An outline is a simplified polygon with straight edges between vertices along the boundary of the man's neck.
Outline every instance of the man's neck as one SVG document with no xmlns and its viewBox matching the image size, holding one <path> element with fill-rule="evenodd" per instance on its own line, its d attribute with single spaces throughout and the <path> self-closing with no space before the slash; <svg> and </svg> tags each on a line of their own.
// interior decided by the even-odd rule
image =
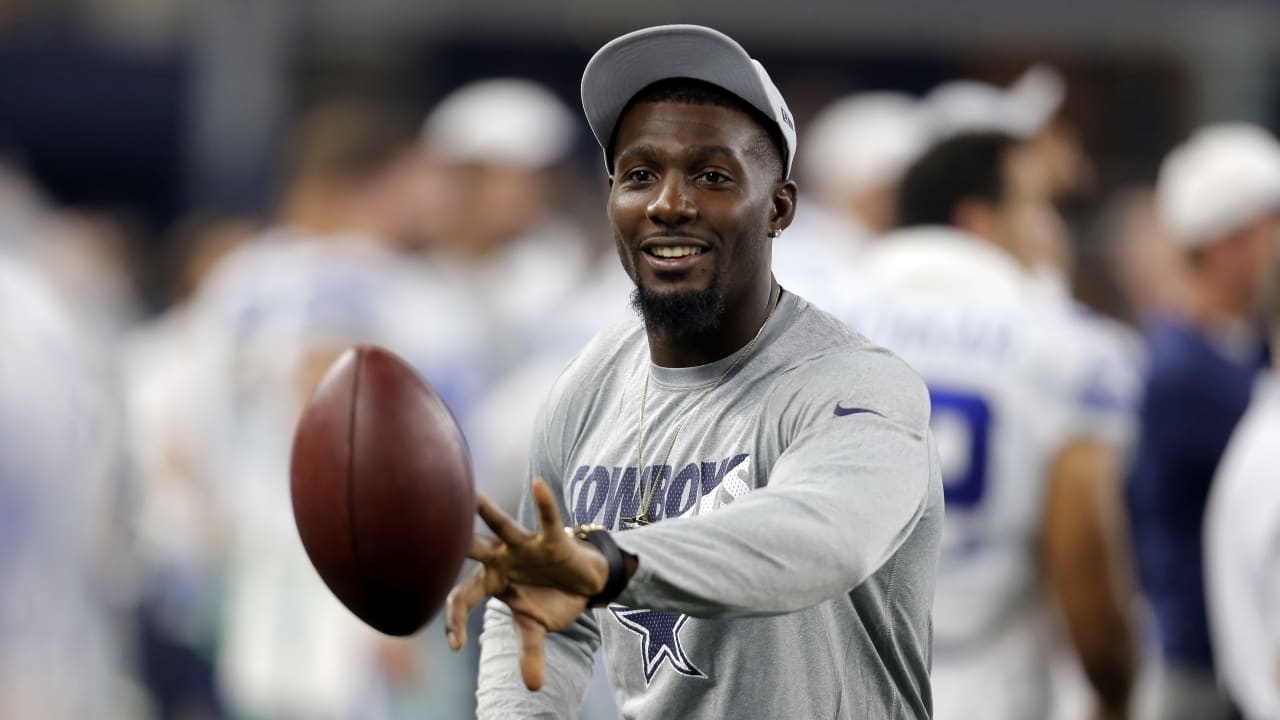
<svg viewBox="0 0 1280 720">
<path fill-rule="evenodd" d="M 651 359 L 657 366 L 674 368 L 694 367 L 711 363 L 729 356 L 743 348 L 762 332 L 765 322 L 780 299 L 781 289 L 771 277 L 769 284 L 727 312 L 719 326 L 713 330 L 690 337 L 674 337 L 647 327 L 647 332 Z"/>
<path fill-rule="evenodd" d="M 1193 281 L 1193 299 L 1191 307 L 1193 321 L 1197 324 L 1206 327 L 1235 323 L 1248 317 L 1251 309 L 1247 298 L 1241 290 L 1230 283 L 1216 282 L 1209 278 L 1200 277 Z"/>
</svg>

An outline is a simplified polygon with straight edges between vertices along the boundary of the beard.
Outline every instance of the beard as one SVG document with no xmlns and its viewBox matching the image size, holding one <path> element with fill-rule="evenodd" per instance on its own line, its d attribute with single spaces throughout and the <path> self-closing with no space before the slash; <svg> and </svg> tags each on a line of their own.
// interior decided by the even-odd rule
<svg viewBox="0 0 1280 720">
<path fill-rule="evenodd" d="M 631 303 L 634 310 L 641 316 L 650 332 L 670 338 L 682 338 L 691 337 L 715 330 L 719 327 L 725 313 L 725 300 L 718 274 L 708 287 L 702 290 L 664 293 L 656 293 L 638 284 L 632 294 Z"/>
</svg>

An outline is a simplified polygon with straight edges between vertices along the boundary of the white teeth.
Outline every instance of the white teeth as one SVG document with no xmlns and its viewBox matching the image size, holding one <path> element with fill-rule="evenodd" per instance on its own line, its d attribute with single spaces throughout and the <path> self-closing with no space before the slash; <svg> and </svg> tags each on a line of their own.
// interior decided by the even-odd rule
<svg viewBox="0 0 1280 720">
<path fill-rule="evenodd" d="M 653 255 L 664 258 L 678 258 L 702 253 L 702 248 L 691 246 L 682 246 L 668 247 L 659 246 L 649 249 Z"/>
</svg>

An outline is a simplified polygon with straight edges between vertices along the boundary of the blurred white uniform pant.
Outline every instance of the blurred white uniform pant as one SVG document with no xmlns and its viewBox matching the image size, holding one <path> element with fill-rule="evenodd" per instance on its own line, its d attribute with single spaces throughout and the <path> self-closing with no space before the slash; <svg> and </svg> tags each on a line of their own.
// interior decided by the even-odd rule
<svg viewBox="0 0 1280 720">
<path fill-rule="evenodd" d="M 1053 691 L 1052 650 L 1056 634 L 1051 623 L 1046 622 L 1042 612 L 1032 609 L 995 629 L 990 635 L 956 647 L 947 647 L 942 641 L 936 644 L 931 675 L 933 692 L 935 720 L 1024 720 L 1050 717 Z"/>
<path fill-rule="evenodd" d="M 1206 669 L 1170 663 L 1162 659 L 1151 659 L 1143 670 L 1137 694 L 1136 720 L 1227 720 L 1232 717 L 1231 705 L 1224 692 L 1220 689 L 1212 672 Z"/>
</svg>

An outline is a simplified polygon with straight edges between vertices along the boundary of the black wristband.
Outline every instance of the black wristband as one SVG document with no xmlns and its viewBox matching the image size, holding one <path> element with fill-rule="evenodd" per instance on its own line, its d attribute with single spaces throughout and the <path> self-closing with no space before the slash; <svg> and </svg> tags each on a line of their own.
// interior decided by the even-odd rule
<svg viewBox="0 0 1280 720">
<path fill-rule="evenodd" d="M 601 528 L 575 532 L 575 536 L 595 546 L 604 555 L 608 568 L 608 575 L 604 588 L 596 595 L 588 599 L 588 606 L 593 607 L 603 607 L 614 601 L 626 586 L 628 579 L 626 575 L 623 554 L 608 531 Z"/>
</svg>

